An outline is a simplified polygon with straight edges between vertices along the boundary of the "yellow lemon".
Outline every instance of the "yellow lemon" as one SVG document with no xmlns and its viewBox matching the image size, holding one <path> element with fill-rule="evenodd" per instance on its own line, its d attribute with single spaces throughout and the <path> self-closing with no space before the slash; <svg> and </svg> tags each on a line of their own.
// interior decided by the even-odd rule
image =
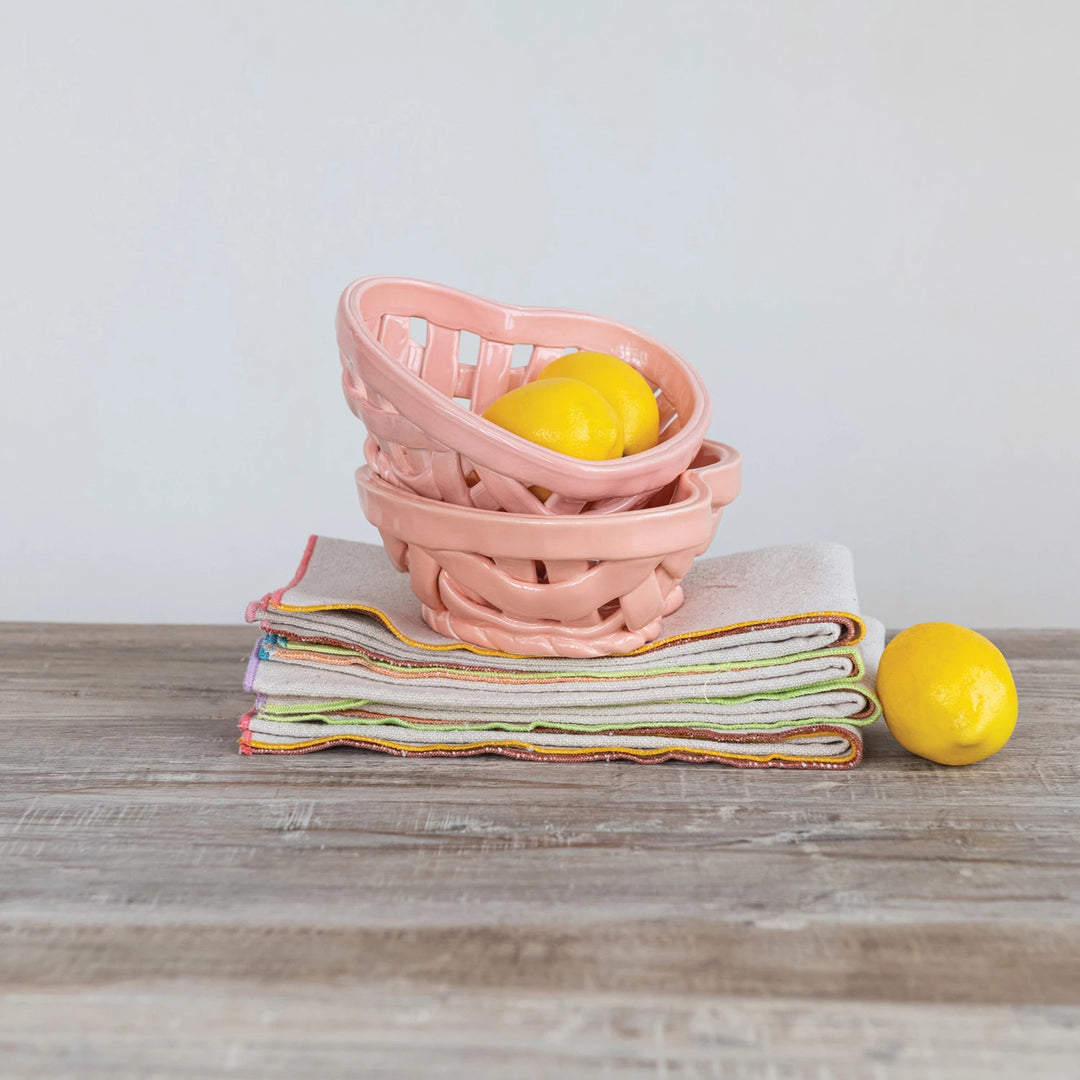
<svg viewBox="0 0 1080 1080">
<path fill-rule="evenodd" d="M 538 379 L 559 378 L 579 379 L 593 387 L 603 395 L 615 410 L 621 420 L 624 438 L 624 453 L 628 456 L 656 446 L 659 436 L 659 411 L 655 396 L 647 381 L 633 366 L 614 356 L 594 351 L 578 351 L 554 360 L 541 371 Z"/>
<path fill-rule="evenodd" d="M 981 761 L 999 751 L 1011 737 L 1018 715 L 1018 699 L 1011 672 L 1003 655 L 988 639 L 972 630 L 951 623 L 931 622 L 915 625 L 899 633 L 884 650 L 878 670 L 877 689 L 890 731 L 907 750 L 940 764 L 961 765 Z"/>
<path fill-rule="evenodd" d="M 576 458 L 603 460 L 622 456 L 624 442 L 622 427 L 615 410 L 599 392 L 582 381 L 570 378 L 555 378 L 526 383 L 499 397 L 482 414 L 485 419 L 527 440 Z"/>
</svg>

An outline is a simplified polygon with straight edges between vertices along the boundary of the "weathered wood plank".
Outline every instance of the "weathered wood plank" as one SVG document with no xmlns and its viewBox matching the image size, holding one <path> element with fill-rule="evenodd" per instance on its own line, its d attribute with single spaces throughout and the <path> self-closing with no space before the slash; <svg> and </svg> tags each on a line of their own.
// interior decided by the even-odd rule
<svg viewBox="0 0 1080 1080">
<path fill-rule="evenodd" d="M 658 1077 L 739 1080 L 964 1080 L 974 1077 L 1030 1076 L 1039 1080 L 1075 1076 L 1078 1010 L 717 998 L 631 994 L 557 994 L 474 991 L 444 993 L 382 985 L 319 987 L 222 983 L 208 990 L 205 984 L 176 982 L 162 986 L 78 991 L 28 991 L 0 998 L 0 1038 L 11 1073 L 30 1080 L 147 1080 L 211 1076 L 250 1080 L 295 1080 L 299 1077 L 341 1080 L 436 1076 L 525 1080 L 550 1076 L 654 1080 Z M 1023 1066 L 1016 1072 L 998 1071 L 1005 1061 Z"/>
<path fill-rule="evenodd" d="M 177 979 L 201 981 L 242 980 L 301 986 L 313 983 L 421 984 L 436 990 L 481 990 L 667 994 L 843 1000 L 1080 1007 L 1080 933 L 1072 922 L 982 924 L 929 922 L 882 925 L 769 918 L 750 921 L 683 917 L 676 920 L 605 919 L 590 913 L 579 921 L 515 921 L 500 925 L 351 926 L 277 925 L 257 921 L 227 926 L 188 924 L 174 918 L 168 925 L 108 924 L 61 926 L 41 921 L 0 924 L 0 987 L 49 988 Z"/>
</svg>

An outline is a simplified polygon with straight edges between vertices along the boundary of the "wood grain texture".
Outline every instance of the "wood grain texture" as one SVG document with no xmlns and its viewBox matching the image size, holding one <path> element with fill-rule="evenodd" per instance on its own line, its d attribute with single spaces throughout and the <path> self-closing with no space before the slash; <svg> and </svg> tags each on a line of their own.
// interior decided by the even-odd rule
<svg viewBox="0 0 1080 1080">
<path fill-rule="evenodd" d="M 754 772 L 696 765 L 533 764 L 497 759 L 410 761 L 341 749 L 298 758 L 239 757 L 234 723 L 250 699 L 237 689 L 253 638 L 250 628 L 0 625 L 0 1074 L 4 1077 L 269 1077 L 323 1076 L 850 1077 L 1080 1076 L 1080 631 L 990 631 L 1014 667 L 1022 715 L 1013 741 L 994 759 L 962 770 L 939 767 L 907 755 L 879 723 L 868 730 L 866 762 L 852 773 Z"/>
</svg>

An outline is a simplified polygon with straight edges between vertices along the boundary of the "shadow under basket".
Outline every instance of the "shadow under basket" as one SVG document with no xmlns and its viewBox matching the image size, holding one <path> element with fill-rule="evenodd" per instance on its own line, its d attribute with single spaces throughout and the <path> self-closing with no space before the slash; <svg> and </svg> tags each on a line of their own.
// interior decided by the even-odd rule
<svg viewBox="0 0 1080 1080">
<path fill-rule="evenodd" d="M 709 547 L 725 507 L 739 494 L 742 457 L 730 446 L 706 440 L 689 469 L 652 497 L 647 506 L 614 514 L 559 516 L 517 514 L 459 506 L 423 498 L 388 484 L 366 466 L 357 469 L 356 480 L 364 514 L 378 529 L 389 557 L 398 570 L 409 573 L 411 589 L 422 603 L 424 620 L 438 633 L 487 649 L 519 655 L 589 657 L 629 652 L 659 637 L 662 617 L 677 609 L 683 601 L 682 580 L 695 558 Z"/>
<path fill-rule="evenodd" d="M 375 473 L 392 485 L 426 498 L 468 507 L 547 517 L 618 512 L 644 505 L 689 467 L 705 438 L 711 411 L 707 390 L 700 376 L 674 350 L 633 328 L 592 315 L 559 309 L 510 307 L 436 284 L 402 278 L 370 277 L 348 285 L 340 300 L 336 322 L 344 394 L 351 410 L 369 429 L 364 456 Z M 497 397 L 535 378 L 550 361 L 579 348 L 615 354 L 636 368 L 655 391 L 660 414 L 660 442 L 648 450 L 613 461 L 584 461 L 539 446 L 492 424 L 481 415 Z M 553 493 L 543 502 L 532 491 L 533 486 Z"/>
</svg>

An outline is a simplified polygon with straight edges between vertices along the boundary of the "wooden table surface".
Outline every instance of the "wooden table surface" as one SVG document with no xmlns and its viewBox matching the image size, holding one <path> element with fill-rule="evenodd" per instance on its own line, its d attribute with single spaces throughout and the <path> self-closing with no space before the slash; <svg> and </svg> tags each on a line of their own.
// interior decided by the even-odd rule
<svg viewBox="0 0 1080 1080">
<path fill-rule="evenodd" d="M 254 633 L 242 627 L 118 627 L 0 624 L 0 1076 L 44 1078 L 459 1076 L 475 1078 L 590 1077 L 932 1078 L 1080 1076 L 1080 631 L 991 632 L 1010 660 L 1020 692 L 1021 718 L 1013 741 L 992 760 L 965 769 L 940 768 L 904 753 L 880 722 L 868 731 L 865 763 L 853 772 L 746 771 L 708 765 L 532 764 L 500 759 L 408 761 L 341 748 L 301 757 L 238 757 L 235 722 L 250 700 L 238 687 Z"/>
</svg>

